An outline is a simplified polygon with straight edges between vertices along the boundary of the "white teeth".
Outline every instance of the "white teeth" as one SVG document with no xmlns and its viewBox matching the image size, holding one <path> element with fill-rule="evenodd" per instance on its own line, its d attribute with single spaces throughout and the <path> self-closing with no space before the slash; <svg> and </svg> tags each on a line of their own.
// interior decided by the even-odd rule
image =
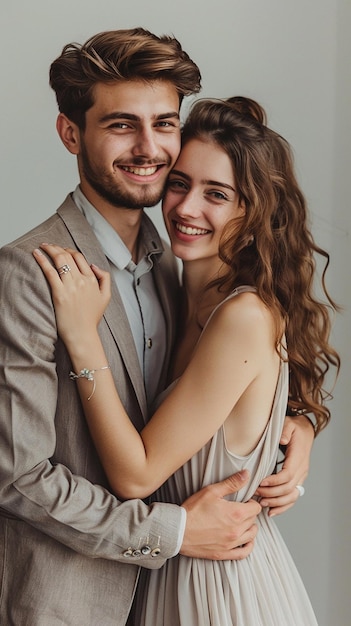
<svg viewBox="0 0 351 626">
<path fill-rule="evenodd" d="M 146 168 L 136 167 L 132 167 L 122 166 L 122 169 L 128 172 L 130 172 L 140 176 L 148 176 L 154 174 L 157 170 L 157 166 L 151 166 Z"/>
<path fill-rule="evenodd" d="M 196 228 L 183 226 L 177 222 L 175 225 L 177 230 L 178 230 L 183 233 L 189 235 L 201 235 L 206 234 L 211 231 L 209 231 L 205 229 Z"/>
</svg>

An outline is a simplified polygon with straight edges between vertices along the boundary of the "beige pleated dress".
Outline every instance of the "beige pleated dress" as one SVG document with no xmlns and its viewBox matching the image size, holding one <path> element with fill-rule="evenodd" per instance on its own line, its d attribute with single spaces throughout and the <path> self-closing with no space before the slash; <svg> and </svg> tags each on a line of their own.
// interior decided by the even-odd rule
<svg viewBox="0 0 351 626">
<path fill-rule="evenodd" d="M 137 594 L 135 626 L 316 626 L 317 622 L 304 586 L 290 554 L 275 523 L 264 510 L 258 517 L 259 528 L 253 552 L 243 561 L 211 561 L 178 556 L 171 559 L 159 570 L 143 570 Z M 226 446 L 224 427 L 220 428 L 210 441 L 169 479 L 156 493 L 154 500 L 180 504 L 189 496 L 205 486 L 218 481 L 244 468 L 248 469 L 251 475 L 250 482 L 232 498 L 239 501 L 246 501 L 252 497 L 263 478 L 272 473 L 276 466 L 279 442 L 286 413 L 288 390 L 288 363 L 282 360 L 270 419 L 258 445 L 249 455 L 244 457 L 231 453 Z M 230 298 L 244 291 L 254 291 L 251 287 L 242 286 L 234 291 Z"/>
</svg>

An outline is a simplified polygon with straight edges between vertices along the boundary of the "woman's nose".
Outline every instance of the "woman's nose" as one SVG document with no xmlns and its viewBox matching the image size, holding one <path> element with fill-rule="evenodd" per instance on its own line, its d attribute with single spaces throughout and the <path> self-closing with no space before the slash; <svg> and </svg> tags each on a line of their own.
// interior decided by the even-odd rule
<svg viewBox="0 0 351 626">
<path fill-rule="evenodd" d="M 201 200 L 198 194 L 194 191 L 189 191 L 182 199 L 180 203 L 177 205 L 176 210 L 178 217 L 188 218 L 192 217 L 193 218 L 198 217 L 201 213 Z"/>
</svg>

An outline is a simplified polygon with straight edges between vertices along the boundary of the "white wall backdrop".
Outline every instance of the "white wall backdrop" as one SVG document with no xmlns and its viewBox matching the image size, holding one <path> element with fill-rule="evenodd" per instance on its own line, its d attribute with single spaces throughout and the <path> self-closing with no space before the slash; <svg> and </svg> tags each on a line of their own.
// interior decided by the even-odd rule
<svg viewBox="0 0 351 626">
<path fill-rule="evenodd" d="M 310 474 L 306 484 L 306 495 L 279 523 L 307 587 L 321 626 L 348 626 L 350 622 L 351 539 L 350 510 L 351 476 L 349 454 L 351 434 L 348 394 L 350 364 L 350 204 L 351 126 L 350 45 L 351 3 L 347 0 L 185 0 L 165 0 L 122 2 L 110 0 L 89 3 L 84 0 L 14 0 L 11 4 L 3 0 L 0 10 L 1 37 L 0 42 L 1 75 L 0 128 L 1 164 L 0 245 L 15 238 L 51 214 L 77 183 L 76 161 L 62 146 L 55 132 L 56 102 L 48 84 L 48 68 L 65 43 L 84 40 L 101 30 L 142 26 L 158 34 L 173 33 L 203 71 L 203 96 L 223 97 L 239 94 L 251 96 L 263 104 L 267 111 L 270 125 L 288 139 L 294 148 L 299 179 L 309 202 L 315 237 L 332 255 L 328 285 L 334 297 L 345 307 L 335 324 L 334 341 L 342 356 L 343 367 L 332 405 L 333 416 L 331 424 L 315 443 Z M 162 229 L 158 208 L 150 213 Z"/>
</svg>

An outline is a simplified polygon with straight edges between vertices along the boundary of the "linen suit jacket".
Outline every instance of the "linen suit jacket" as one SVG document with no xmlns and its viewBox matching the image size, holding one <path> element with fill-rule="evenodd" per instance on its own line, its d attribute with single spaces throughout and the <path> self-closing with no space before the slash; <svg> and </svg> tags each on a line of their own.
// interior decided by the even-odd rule
<svg viewBox="0 0 351 626">
<path fill-rule="evenodd" d="M 24 236 L 0 250 L 0 585 L 0 623 L 7 626 L 104 626 L 125 624 L 138 578 L 139 567 L 160 568 L 165 560 L 175 554 L 181 515 L 180 507 L 156 503 L 149 506 L 139 500 L 120 502 L 108 490 L 107 481 L 91 440 L 75 385 L 68 377 L 71 366 L 67 352 L 58 337 L 50 291 L 41 270 L 32 256 L 33 249 L 45 241 L 79 249 L 89 261 L 109 270 L 108 262 L 92 230 L 69 195 L 56 214 Z M 147 409 L 143 381 L 132 335 L 117 288 L 113 285 L 112 299 L 100 324 L 99 331 L 121 398 L 130 417 L 139 430 L 144 426 Z M 169 249 L 165 249 L 160 260 L 154 261 L 153 273 L 167 323 L 167 362 L 173 344 L 175 307 L 178 285 L 177 269 Z M 143 225 L 155 238 L 155 247 L 161 245 L 157 232 L 149 218 L 144 214 Z"/>
</svg>

